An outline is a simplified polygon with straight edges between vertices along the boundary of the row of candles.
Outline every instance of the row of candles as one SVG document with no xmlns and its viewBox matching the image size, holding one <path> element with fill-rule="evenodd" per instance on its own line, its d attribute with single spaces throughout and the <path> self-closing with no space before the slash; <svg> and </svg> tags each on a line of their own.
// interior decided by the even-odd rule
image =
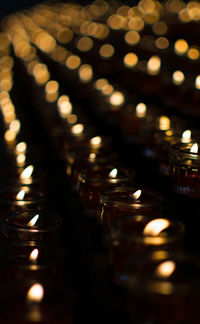
<svg viewBox="0 0 200 324">
<path fill-rule="evenodd" d="M 34 56 L 24 60 L 28 70 L 32 73 L 37 83 L 37 76 L 42 75 L 42 89 L 39 85 L 35 86 L 45 101 L 45 105 L 37 105 L 57 149 L 61 151 L 60 153 L 66 164 L 66 173 L 72 185 L 72 189 L 78 193 L 84 215 L 97 221 L 102 230 L 102 244 L 108 249 L 110 265 L 114 268 L 114 274 L 111 279 L 126 292 L 128 297 L 127 305 L 134 318 L 141 316 L 141 312 L 137 313 L 137 307 L 145 306 L 143 313 L 144 319 L 154 318 L 162 323 L 171 321 L 177 323 L 185 319 L 194 323 L 198 314 L 198 297 L 195 293 L 198 288 L 198 278 L 196 274 L 199 269 L 198 261 L 180 252 L 185 229 L 182 222 L 162 217 L 162 195 L 135 185 L 133 171 L 121 166 L 116 163 L 116 154 L 112 150 L 111 140 L 94 133 L 85 115 L 84 124 L 79 122 L 83 116 L 82 111 L 74 109 L 68 95 L 59 96 L 58 91 L 59 87 L 58 82 L 50 79 L 50 74 L 46 65 L 42 63 L 34 50 Z M 144 103 L 139 102 L 128 115 L 124 113 L 125 118 L 132 118 L 131 141 L 137 141 L 141 145 L 142 139 L 145 144 L 149 134 L 153 135 L 148 141 L 154 149 L 156 158 L 160 157 L 160 169 L 162 173 L 164 161 L 164 172 L 168 174 L 168 168 L 169 162 L 165 152 L 171 151 L 170 159 L 175 191 L 193 198 L 199 198 L 199 186 L 198 182 L 199 166 L 198 144 L 193 139 L 198 140 L 199 134 L 191 136 L 191 131 L 180 128 L 172 129 L 169 117 L 158 114 L 149 116 Z M 10 215 L 6 217 L 4 227 L 9 239 L 12 235 L 12 224 L 17 234 L 16 238 L 30 241 L 51 240 L 60 225 L 60 217 L 47 215 L 48 226 L 43 216 L 38 218 L 40 207 L 38 202 L 33 206 L 38 210 L 34 215 L 29 211 Z M 99 79 L 90 86 L 92 101 L 96 93 L 96 89 L 103 90 L 100 84 L 104 83 L 112 89 L 107 103 L 107 95 L 101 98 L 100 104 L 96 106 L 97 111 L 103 103 L 107 107 L 106 111 L 119 111 L 115 107 L 120 107 L 119 121 L 125 104 L 122 91 L 115 92 L 112 85 L 104 79 Z M 13 43 L 16 55 L 15 31 L 11 25 L 8 32 L 9 36 Z M 153 126 L 146 134 L 145 139 L 139 134 L 146 125 Z M 44 223 L 44 234 L 38 225 L 40 218 Z M 19 229 L 20 225 L 16 228 L 17 221 L 23 222 L 23 231 Z M 41 321 L 37 307 L 35 321 Z M 81 83 L 75 82 L 75 87 L 81 90 Z M 26 205 L 23 196 L 18 205 Z M 127 135 L 129 130 L 122 126 L 122 131 Z M 143 258 L 147 250 L 153 254 Z M 189 274 L 184 271 L 184 266 L 189 267 Z M 41 67 L 42 74 L 35 72 Z M 31 299 L 29 290 L 27 298 Z M 32 300 L 37 303 L 39 298 Z M 20 28 L 25 31 L 19 22 Z M 126 119 L 122 122 L 126 124 Z M 51 228 L 51 218 L 53 223 Z"/>
<path fill-rule="evenodd" d="M 17 112 L 19 107 L 15 107 L 16 98 L 13 94 L 12 89 L 15 85 L 13 68 L 14 60 L 11 55 L 10 43 L 5 33 L 1 33 L 1 38 L 5 40 L 5 49 L 2 41 L 2 53 L 0 58 L 2 75 L 0 96 L 1 122 L 2 131 L 1 138 L 1 166 L 0 170 L 1 176 L 0 202 L 1 206 L 1 237 L 0 241 L 1 267 L 2 278 L 1 283 L 1 305 L 2 321 L 10 323 L 59 323 L 71 320 L 66 309 L 65 300 L 63 296 L 62 266 L 66 254 L 59 244 L 62 220 L 60 216 L 46 209 L 46 190 L 47 180 L 46 170 L 41 170 L 40 165 L 41 160 L 40 152 L 34 149 L 31 142 L 21 141 L 22 137 L 21 130 L 23 124 L 21 120 L 17 119 Z M 34 158 L 36 153 L 38 161 Z"/>
</svg>

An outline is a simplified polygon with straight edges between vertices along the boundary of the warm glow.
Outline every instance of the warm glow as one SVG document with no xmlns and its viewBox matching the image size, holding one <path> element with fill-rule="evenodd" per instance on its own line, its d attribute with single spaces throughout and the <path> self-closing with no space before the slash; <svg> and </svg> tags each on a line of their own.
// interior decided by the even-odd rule
<svg viewBox="0 0 200 324">
<path fill-rule="evenodd" d="M 124 58 L 124 62 L 125 66 L 131 68 L 135 66 L 138 62 L 138 58 L 136 54 L 134 53 L 129 53 L 127 54 L 126 54 Z"/>
<path fill-rule="evenodd" d="M 73 70 L 77 69 L 80 66 L 81 62 L 81 58 L 80 60 L 79 56 L 75 55 L 71 55 L 67 58 L 66 62 L 66 66 L 70 69 Z"/>
<path fill-rule="evenodd" d="M 182 140 L 180 140 L 184 143 L 186 143 L 190 141 L 191 137 L 191 130 L 185 130 L 182 134 Z"/>
<path fill-rule="evenodd" d="M 162 130 L 166 130 L 170 129 L 170 125 L 171 123 L 169 118 L 165 116 L 161 116 L 159 119 L 159 129 Z"/>
<path fill-rule="evenodd" d="M 102 89 L 102 93 L 107 96 L 111 95 L 113 92 L 114 91 L 114 87 L 110 84 L 106 84 Z"/>
<path fill-rule="evenodd" d="M 188 58 L 192 59 L 190 60 L 195 60 L 199 59 L 200 54 L 198 49 L 196 48 L 192 48 L 192 47 L 188 50 L 187 54 Z"/>
<path fill-rule="evenodd" d="M 157 75 L 160 71 L 161 64 L 161 60 L 160 57 L 155 55 L 156 56 L 152 56 L 148 61 L 147 66 L 147 70 L 150 75 Z"/>
<path fill-rule="evenodd" d="M 39 218 L 39 214 L 36 214 L 27 224 L 27 226 L 35 226 Z"/>
<path fill-rule="evenodd" d="M 178 70 L 174 72 L 172 76 L 173 82 L 175 85 L 180 85 L 184 82 L 185 78 L 185 77 L 182 71 Z"/>
<path fill-rule="evenodd" d="M 26 151 L 27 146 L 25 142 L 21 142 L 17 144 L 16 147 L 16 148 L 15 152 L 16 150 L 16 154 L 25 153 Z"/>
<path fill-rule="evenodd" d="M 169 220 L 160 218 L 161 219 L 156 219 L 149 222 L 145 227 L 143 231 L 143 234 L 146 235 L 156 236 L 158 235 L 164 230 L 170 226 L 170 222 Z"/>
<path fill-rule="evenodd" d="M 16 162 L 18 166 L 24 166 L 26 158 L 26 155 L 23 153 L 19 153 L 21 154 L 18 154 L 16 158 Z"/>
<path fill-rule="evenodd" d="M 27 179 L 31 177 L 34 170 L 34 169 L 33 165 L 29 165 L 31 166 L 26 167 L 22 172 L 20 175 L 20 178 L 23 179 Z"/>
<path fill-rule="evenodd" d="M 146 113 L 146 105 L 143 103 L 139 103 L 136 107 L 136 116 L 140 118 L 141 118 L 145 117 Z"/>
<path fill-rule="evenodd" d="M 169 46 L 169 42 L 167 38 L 165 37 L 160 37 L 156 39 L 155 44 L 158 49 L 165 49 Z"/>
<path fill-rule="evenodd" d="M 91 160 L 91 162 L 95 162 L 94 161 L 96 158 L 96 154 L 94 153 L 90 153 L 89 156 L 89 160 Z"/>
<path fill-rule="evenodd" d="M 115 91 L 115 93 L 114 91 L 110 97 L 110 104 L 115 106 L 119 106 L 123 104 L 124 102 L 124 96 L 121 92 L 117 91 Z"/>
<path fill-rule="evenodd" d="M 39 63 L 35 65 L 34 64 L 33 70 L 33 74 L 37 83 L 42 85 L 43 84 L 44 84 L 49 80 L 50 76 L 49 72 L 46 65 L 44 64 Z"/>
<path fill-rule="evenodd" d="M 82 37 L 78 40 L 77 44 L 77 48 L 81 51 L 86 52 L 92 49 L 93 46 L 93 42 L 91 38 L 89 37 Z"/>
<path fill-rule="evenodd" d="M 77 115 L 73 114 L 70 114 L 67 118 L 68 123 L 71 125 L 75 124 L 78 120 L 78 119 Z"/>
<path fill-rule="evenodd" d="M 190 151 L 190 153 L 198 153 L 198 144 L 196 143 L 194 143 L 191 148 Z"/>
<path fill-rule="evenodd" d="M 196 89 L 200 89 L 200 75 L 198 75 L 195 80 L 195 85 Z"/>
<path fill-rule="evenodd" d="M 88 82 L 92 80 L 93 76 L 93 69 L 91 65 L 87 64 L 83 64 L 79 69 L 79 76 L 81 80 L 81 81 L 86 82 Z"/>
<path fill-rule="evenodd" d="M 20 121 L 16 119 L 14 120 L 10 123 L 9 128 L 11 131 L 17 133 L 15 134 L 19 133 L 21 125 L 20 126 Z"/>
<path fill-rule="evenodd" d="M 129 31 L 126 33 L 124 39 L 125 37 L 125 42 L 130 45 L 136 45 L 140 40 L 140 36 L 138 32 L 131 30 L 133 31 Z"/>
<path fill-rule="evenodd" d="M 27 296 L 27 300 L 30 302 L 41 302 L 44 296 L 44 289 L 42 285 L 38 283 L 34 284 L 33 284 L 28 291 Z"/>
<path fill-rule="evenodd" d="M 23 200 L 25 196 L 25 194 L 26 194 L 24 190 L 21 190 L 21 192 L 20 190 L 16 196 L 16 199 L 19 200 Z"/>
<path fill-rule="evenodd" d="M 115 178 L 117 176 L 118 170 L 115 168 L 111 170 L 108 176 L 111 178 Z"/>
<path fill-rule="evenodd" d="M 167 33 L 168 29 L 167 25 L 166 23 L 162 21 L 157 21 L 159 22 L 154 23 L 152 27 L 154 33 L 158 35 L 163 35 Z"/>
<path fill-rule="evenodd" d="M 131 195 L 131 196 L 134 200 L 138 200 L 142 193 L 142 190 L 138 190 Z"/>
<path fill-rule="evenodd" d="M 95 83 L 95 88 L 99 90 L 102 90 L 104 86 L 105 86 L 109 83 L 108 82 L 106 79 L 102 78 L 100 79 L 98 79 Z"/>
<path fill-rule="evenodd" d="M 57 105 L 58 103 L 58 108 L 60 116 L 64 118 L 68 117 L 71 114 L 72 110 L 72 105 L 70 101 L 69 102 L 69 97 L 65 95 L 62 95 L 58 100 Z"/>
<path fill-rule="evenodd" d="M 31 253 L 29 257 L 29 260 L 33 262 L 37 260 L 39 254 L 39 250 L 37 248 L 35 249 L 31 252 Z"/>
<path fill-rule="evenodd" d="M 10 130 L 8 130 L 4 133 L 4 137 L 5 141 L 11 144 L 15 141 L 16 135 L 16 133 Z"/>
<path fill-rule="evenodd" d="M 74 135 L 81 135 L 79 134 L 83 133 L 84 129 L 84 125 L 82 124 L 77 124 L 73 126 L 72 126 L 71 130 Z"/>
<path fill-rule="evenodd" d="M 176 265 L 174 261 L 168 260 L 163 262 L 157 266 L 155 271 L 156 275 L 163 278 L 167 278 L 171 276 L 175 270 L 176 269 Z"/>
<path fill-rule="evenodd" d="M 187 52 L 188 48 L 188 42 L 187 44 L 186 40 L 182 39 L 180 39 L 176 41 L 174 45 L 175 53 L 179 55 L 183 55 Z"/>
<path fill-rule="evenodd" d="M 99 52 L 101 57 L 106 58 L 111 58 L 113 55 L 115 51 L 114 47 L 110 44 L 105 44 L 101 46 Z"/>
<path fill-rule="evenodd" d="M 57 81 L 52 80 L 48 82 L 47 83 L 45 87 L 45 91 L 49 94 L 53 94 L 57 92 L 59 88 L 59 85 Z"/>
<path fill-rule="evenodd" d="M 95 147 L 99 147 L 101 144 L 102 140 L 100 136 L 95 136 L 97 137 L 93 137 L 90 141 L 91 146 Z"/>
</svg>

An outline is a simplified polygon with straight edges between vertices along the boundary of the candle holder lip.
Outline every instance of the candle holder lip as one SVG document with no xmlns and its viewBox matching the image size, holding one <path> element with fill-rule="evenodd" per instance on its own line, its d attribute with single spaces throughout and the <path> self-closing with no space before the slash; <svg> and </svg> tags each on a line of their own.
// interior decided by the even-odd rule
<svg viewBox="0 0 200 324">
<path fill-rule="evenodd" d="M 8 243 L 1 246 L 0 251 L 0 264 L 14 265 L 18 267 L 29 268 L 31 267 L 31 270 L 38 270 L 43 268 L 49 266 L 59 263 L 59 264 L 63 263 L 66 255 L 64 249 L 59 246 L 51 244 L 43 243 L 34 241 L 24 242 L 17 242 L 13 241 Z M 30 253 L 36 248 L 39 252 L 38 257 L 34 262 L 30 258 Z"/>
<path fill-rule="evenodd" d="M 185 233 L 185 227 L 184 223 L 178 220 L 162 217 L 153 217 L 142 215 L 130 215 L 123 218 L 117 219 L 110 224 L 110 244 L 114 244 L 111 242 L 118 242 L 118 244 L 125 242 L 128 244 L 135 242 L 136 243 L 147 245 L 157 246 L 162 245 L 166 245 L 175 242 L 183 237 Z M 143 233 L 146 225 L 152 221 L 160 221 L 160 220 L 164 221 L 169 222 L 169 226 L 160 231 L 158 234 L 154 235 L 154 233 Z"/>
<path fill-rule="evenodd" d="M 116 272 L 114 280 L 116 284 L 131 292 L 142 294 L 148 294 L 146 293 L 173 296 L 171 295 L 181 296 L 195 296 L 199 298 L 200 281 L 199 280 L 200 263 L 199 258 L 182 251 L 168 251 L 160 249 L 156 251 L 147 253 L 146 254 L 136 258 L 132 258 L 129 262 L 128 267 L 122 271 Z M 159 265 L 166 263 L 164 262 L 169 262 L 172 270 L 168 275 L 157 270 Z"/>
<path fill-rule="evenodd" d="M 103 165 L 99 164 L 97 164 L 93 167 L 84 169 L 79 175 L 79 182 L 88 183 L 100 183 L 98 182 L 105 183 L 122 183 L 125 181 L 129 181 L 133 180 L 134 175 L 134 171 L 128 168 L 117 166 L 119 165 L 111 165 L 107 164 Z M 112 177 L 113 176 L 109 177 L 109 173 L 116 168 L 118 172 L 116 176 Z"/>
<path fill-rule="evenodd" d="M 146 189 L 135 187 L 128 187 L 122 186 L 124 187 L 112 188 L 104 190 L 101 190 L 100 195 L 100 203 L 106 206 L 112 205 L 113 206 L 128 207 L 138 208 L 147 207 L 151 207 L 159 205 L 161 205 L 163 200 L 163 196 L 160 193 L 156 192 Z M 131 195 L 137 191 L 141 190 L 144 195 L 149 198 L 147 200 L 143 202 L 139 199 L 135 201 L 133 197 L 131 200 Z M 121 199 L 122 195 L 126 199 Z"/>
<path fill-rule="evenodd" d="M 38 212 L 37 210 L 26 209 L 28 210 L 19 211 L 7 214 L 2 219 L 3 226 L 5 226 L 9 229 L 12 230 L 10 229 L 16 230 L 20 232 L 38 233 L 42 234 L 43 233 L 47 233 L 53 230 L 56 231 L 61 227 L 62 222 L 62 218 L 56 214 L 46 211 L 42 211 Z M 39 214 L 39 221 L 37 221 L 37 225 L 35 226 L 29 226 L 24 224 L 16 224 L 16 217 L 25 217 L 26 219 L 26 224 L 37 214 Z M 45 219 L 46 224 L 42 223 L 40 223 L 44 221 Z M 10 221 L 12 220 L 13 222 Z"/>
<path fill-rule="evenodd" d="M 196 144 L 200 145 L 198 142 L 191 141 L 190 143 L 176 143 L 171 146 L 171 154 L 178 157 L 187 159 L 193 159 L 198 160 L 200 159 L 200 155 L 199 152 L 196 153 L 188 151 L 189 150 L 190 150 L 193 144 L 198 143 Z"/>
</svg>

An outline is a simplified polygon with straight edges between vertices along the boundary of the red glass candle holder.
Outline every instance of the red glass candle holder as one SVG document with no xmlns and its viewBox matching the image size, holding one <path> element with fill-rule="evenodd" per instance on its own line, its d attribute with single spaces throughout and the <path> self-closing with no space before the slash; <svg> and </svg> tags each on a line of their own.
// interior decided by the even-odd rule
<svg viewBox="0 0 200 324">
<path fill-rule="evenodd" d="M 100 198 L 100 202 L 98 210 L 98 220 L 104 230 L 108 229 L 111 222 L 115 219 L 124 217 L 128 215 L 142 215 L 152 217 L 159 217 L 161 213 L 162 208 L 162 204 L 163 198 L 161 194 L 146 189 L 142 189 L 135 187 L 129 187 L 124 187 L 109 189 L 101 192 Z"/>
<path fill-rule="evenodd" d="M 180 143 L 173 145 L 170 151 L 170 169 L 174 187 L 174 191 L 180 194 L 188 196 L 192 198 L 200 198 L 200 154 L 198 151 L 198 144 L 193 142 L 189 143 Z"/>
<path fill-rule="evenodd" d="M 0 197 L 1 211 L 5 213 L 5 212 L 19 210 L 29 209 L 41 210 L 44 206 L 44 198 L 45 198 L 43 193 L 39 191 L 33 190 L 28 186 L 15 186 L 13 187 L 6 187 L 0 190 Z"/>
<path fill-rule="evenodd" d="M 115 283 L 123 288 L 126 298 L 126 304 L 133 320 L 147 321 L 153 318 L 158 323 L 198 323 L 200 314 L 199 305 L 200 300 L 199 295 L 199 278 L 200 264 L 198 258 L 196 258 L 180 252 L 169 252 L 161 250 L 152 253 L 143 258 L 133 262 L 127 270 L 115 274 Z"/>
<path fill-rule="evenodd" d="M 90 168 L 79 174 L 78 186 L 79 194 L 81 201 L 83 209 L 83 213 L 89 217 L 93 217 L 93 218 L 97 216 L 97 210 L 99 202 L 100 195 L 100 191 L 104 188 L 112 187 L 123 186 L 133 183 L 134 174 L 132 170 L 125 168 L 116 168 L 110 165 L 95 165 L 94 168 Z"/>
<path fill-rule="evenodd" d="M 96 152 L 96 153 L 92 152 L 89 150 L 77 150 L 75 151 L 69 152 L 66 156 L 67 163 L 66 172 L 70 180 L 72 187 L 73 190 L 76 191 L 78 190 L 78 179 L 79 173 L 83 172 L 86 169 L 91 167 L 92 168 L 96 165 L 109 165 L 107 164 L 116 162 L 118 155 L 114 153 L 110 155 L 109 155 L 108 151 L 102 150 Z"/>
<path fill-rule="evenodd" d="M 110 226 L 106 242 L 109 250 L 110 262 L 115 268 L 121 269 L 127 266 L 130 259 L 136 258 L 150 251 L 161 249 L 172 250 L 181 248 L 181 244 L 185 233 L 185 227 L 182 222 L 165 218 L 156 218 L 138 215 L 123 217 L 123 219 L 119 219 L 112 222 Z"/>
<path fill-rule="evenodd" d="M 2 230 L 3 238 L 8 240 L 23 241 L 49 242 L 54 242 L 58 240 L 60 236 L 59 230 L 61 226 L 62 222 L 60 216 L 48 212 L 33 210 L 22 210 L 24 211 L 14 212 L 9 214 L 3 217 L 2 222 Z"/>
</svg>

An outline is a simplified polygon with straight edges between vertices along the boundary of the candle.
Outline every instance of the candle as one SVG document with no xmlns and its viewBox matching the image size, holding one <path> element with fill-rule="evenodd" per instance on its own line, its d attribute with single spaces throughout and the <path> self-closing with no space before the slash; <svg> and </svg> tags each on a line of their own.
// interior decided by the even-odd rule
<svg viewBox="0 0 200 324">
<path fill-rule="evenodd" d="M 161 217 L 157 218 L 147 216 L 137 215 L 132 216 L 127 216 L 112 222 L 109 229 L 106 244 L 109 250 L 110 262 L 114 267 L 120 269 L 126 267 L 130 260 L 144 254 L 149 251 L 160 249 L 180 249 L 182 240 L 185 232 L 185 227 L 182 222 Z"/>
<path fill-rule="evenodd" d="M 100 199 L 100 203 L 97 216 L 99 222 L 105 231 L 107 229 L 113 219 L 124 217 L 128 215 L 144 215 L 152 217 L 152 216 L 156 217 L 160 216 L 162 207 L 162 201 L 163 199 L 161 194 L 145 189 L 134 187 L 123 187 L 115 188 L 106 190 L 101 192 Z"/>
<path fill-rule="evenodd" d="M 174 186 L 174 191 L 180 194 L 188 196 L 192 198 L 200 198 L 200 184 L 199 180 L 200 168 L 200 163 L 199 144 L 197 143 L 191 142 L 189 143 L 182 143 L 174 144 L 171 149 L 170 154 L 170 161 L 171 175 L 173 180 Z"/>
<path fill-rule="evenodd" d="M 97 217 L 97 208 L 99 203 L 100 193 L 101 190 L 110 187 L 123 186 L 132 183 L 133 179 L 133 172 L 126 168 L 120 168 L 122 167 L 117 168 L 113 165 L 96 165 L 92 168 L 88 169 L 83 172 L 79 174 L 78 186 L 79 194 L 81 201 L 83 209 L 84 214 L 90 217 Z"/>
<path fill-rule="evenodd" d="M 3 237 L 8 240 L 12 239 L 18 241 L 22 241 L 51 242 L 59 240 L 60 235 L 59 231 L 62 221 L 58 215 L 47 212 L 42 211 L 26 210 L 22 210 L 24 211 L 14 212 L 9 214 L 3 217 L 2 222 Z"/>
<path fill-rule="evenodd" d="M 20 210 L 24 209 L 33 208 L 36 210 L 41 210 L 44 204 L 44 197 L 43 193 L 39 191 L 33 190 L 28 186 L 15 186 L 13 187 L 4 187 L 6 188 L 0 190 L 0 203 L 2 207 L 2 210 L 8 211 L 11 210 Z"/>
<path fill-rule="evenodd" d="M 123 288 L 126 298 L 126 302 L 127 308 L 133 320 L 137 319 L 142 322 L 147 322 L 154 318 L 155 322 L 162 323 L 179 323 L 184 322 L 193 323 L 197 323 L 200 315 L 199 306 L 199 276 L 200 266 L 199 262 L 196 258 L 182 252 L 171 252 L 163 250 L 159 250 L 135 261 L 127 268 L 122 271 L 115 274 L 115 283 Z"/>
</svg>

